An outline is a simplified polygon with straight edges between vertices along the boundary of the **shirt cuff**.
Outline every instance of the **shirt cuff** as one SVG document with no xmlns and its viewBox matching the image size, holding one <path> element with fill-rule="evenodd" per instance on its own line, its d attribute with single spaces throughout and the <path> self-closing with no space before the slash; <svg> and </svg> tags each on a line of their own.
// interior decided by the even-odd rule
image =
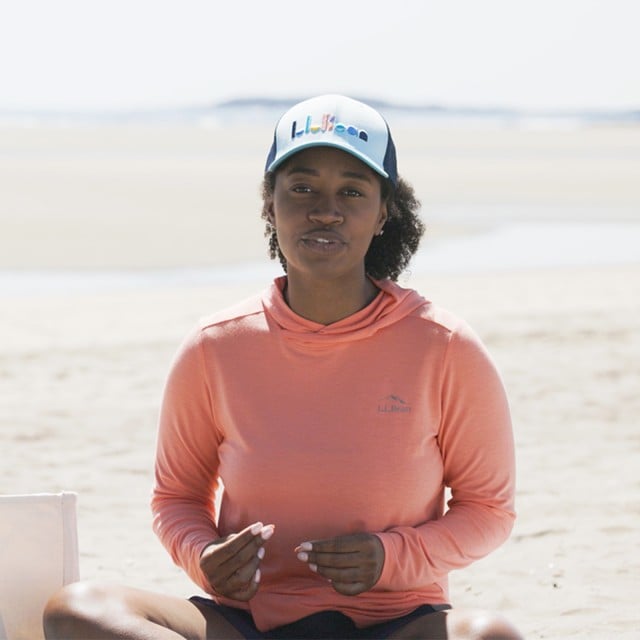
<svg viewBox="0 0 640 640">
<path fill-rule="evenodd" d="M 384 550 L 384 560 L 382 572 L 374 588 L 378 590 L 393 590 L 393 582 L 392 577 L 396 563 L 395 550 L 391 540 L 394 534 L 387 532 L 375 533 L 382 543 Z"/>
</svg>

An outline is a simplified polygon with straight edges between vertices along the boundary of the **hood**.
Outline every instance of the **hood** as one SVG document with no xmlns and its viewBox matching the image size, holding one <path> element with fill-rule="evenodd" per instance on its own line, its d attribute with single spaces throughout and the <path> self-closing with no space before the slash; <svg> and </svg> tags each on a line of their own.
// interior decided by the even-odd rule
<svg viewBox="0 0 640 640">
<path fill-rule="evenodd" d="M 378 331 L 401 320 L 419 308 L 429 304 L 425 299 L 412 289 L 406 289 L 389 280 L 372 280 L 380 291 L 371 303 L 356 313 L 330 325 L 325 325 L 303 318 L 292 311 L 284 299 L 283 292 L 286 282 L 286 275 L 276 279 L 263 295 L 263 304 L 265 312 L 282 331 L 285 339 L 313 347 L 322 348 L 334 344 L 350 342 L 370 337 Z"/>
</svg>

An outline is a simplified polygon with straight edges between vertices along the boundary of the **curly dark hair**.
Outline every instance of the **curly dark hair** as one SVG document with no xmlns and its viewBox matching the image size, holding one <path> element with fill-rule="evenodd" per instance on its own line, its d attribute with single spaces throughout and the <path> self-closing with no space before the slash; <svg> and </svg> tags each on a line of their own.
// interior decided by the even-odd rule
<svg viewBox="0 0 640 640">
<path fill-rule="evenodd" d="M 421 205 L 415 194 L 412 186 L 399 176 L 395 189 L 389 181 L 381 178 L 382 198 L 386 200 L 388 217 L 384 227 L 384 235 L 374 236 L 365 257 L 365 272 L 375 279 L 390 279 L 396 281 L 400 275 L 407 267 L 412 257 L 417 250 L 422 236 L 425 230 L 425 226 L 418 214 Z M 276 172 L 267 172 L 264 177 L 262 185 L 263 208 L 261 216 L 266 222 L 265 235 L 268 239 L 268 253 L 271 259 L 278 259 L 286 274 L 287 268 L 286 260 L 279 246 L 275 227 L 268 220 L 268 201 L 274 193 Z"/>
</svg>

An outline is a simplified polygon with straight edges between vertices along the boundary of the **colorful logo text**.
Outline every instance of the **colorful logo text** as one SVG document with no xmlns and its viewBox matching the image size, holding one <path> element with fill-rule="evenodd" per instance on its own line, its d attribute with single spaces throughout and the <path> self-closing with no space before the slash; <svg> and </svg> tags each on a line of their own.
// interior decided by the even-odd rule
<svg viewBox="0 0 640 640">
<path fill-rule="evenodd" d="M 311 115 L 307 116 L 303 128 L 298 129 L 298 121 L 294 121 L 292 125 L 291 134 L 292 139 L 308 134 L 313 134 L 329 132 L 333 131 L 338 134 L 343 135 L 354 136 L 364 141 L 368 141 L 368 136 L 367 132 L 352 125 L 348 125 L 341 122 L 336 122 L 336 117 L 332 114 L 323 114 L 320 124 L 314 124 Z"/>
</svg>

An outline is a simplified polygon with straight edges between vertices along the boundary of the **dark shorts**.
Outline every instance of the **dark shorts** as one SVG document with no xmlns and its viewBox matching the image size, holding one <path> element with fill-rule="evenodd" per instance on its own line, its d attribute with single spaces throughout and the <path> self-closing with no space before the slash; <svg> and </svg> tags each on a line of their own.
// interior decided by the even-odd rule
<svg viewBox="0 0 640 640">
<path fill-rule="evenodd" d="M 250 612 L 240 609 L 217 604 L 211 599 L 195 596 L 189 599 L 195 603 L 206 606 L 215 610 L 219 613 L 247 639 L 300 640 L 305 639 L 321 639 L 330 638 L 336 640 L 356 639 L 375 640 L 387 638 L 412 620 L 425 615 L 452 608 L 448 605 L 422 605 L 407 615 L 382 623 L 359 629 L 349 617 L 337 611 L 324 611 L 316 613 L 286 625 L 262 632 L 257 629 Z"/>
</svg>

